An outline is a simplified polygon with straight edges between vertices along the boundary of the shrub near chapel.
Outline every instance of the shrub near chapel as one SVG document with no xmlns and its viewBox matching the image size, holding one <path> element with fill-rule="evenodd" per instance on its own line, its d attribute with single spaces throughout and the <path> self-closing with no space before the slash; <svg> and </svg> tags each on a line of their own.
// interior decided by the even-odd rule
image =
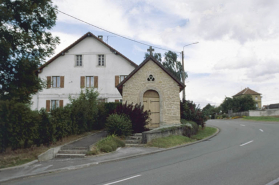
<svg viewBox="0 0 279 185">
<path fill-rule="evenodd" d="M 116 107 L 115 113 L 120 115 L 123 114 L 128 115 L 132 123 L 132 132 L 135 133 L 141 133 L 147 130 L 146 126 L 149 122 L 150 120 L 149 115 L 150 117 L 150 111 L 144 111 L 143 106 L 144 105 L 136 104 L 133 107 L 133 104 L 127 104 L 127 101 L 125 104 L 121 104 Z"/>
</svg>

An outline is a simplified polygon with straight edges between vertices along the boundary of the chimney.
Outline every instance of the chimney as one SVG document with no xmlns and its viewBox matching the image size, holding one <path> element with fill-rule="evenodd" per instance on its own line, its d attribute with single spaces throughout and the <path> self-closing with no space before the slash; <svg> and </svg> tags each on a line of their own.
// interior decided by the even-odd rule
<svg viewBox="0 0 279 185">
<path fill-rule="evenodd" d="M 98 38 L 101 40 L 103 40 L 103 36 L 102 35 L 98 35 Z"/>
</svg>

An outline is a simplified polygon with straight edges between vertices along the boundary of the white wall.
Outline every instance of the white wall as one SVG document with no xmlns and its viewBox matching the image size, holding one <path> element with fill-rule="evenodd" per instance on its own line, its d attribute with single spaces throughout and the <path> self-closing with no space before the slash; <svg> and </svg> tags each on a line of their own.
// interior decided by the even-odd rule
<svg viewBox="0 0 279 185">
<path fill-rule="evenodd" d="M 96 39 L 92 37 L 87 37 L 75 46 L 68 51 L 64 56 L 61 56 L 44 68 L 43 69 L 39 76 L 41 79 L 46 80 L 48 76 L 64 76 L 64 88 L 53 88 L 45 89 L 33 96 L 33 102 L 32 109 L 40 109 L 46 107 L 46 100 L 63 100 L 65 105 L 70 102 L 68 99 L 69 95 L 73 95 L 78 96 L 81 90 L 80 85 L 80 76 L 98 76 L 98 92 L 100 93 L 99 98 L 107 98 L 107 101 L 114 102 L 115 99 L 122 99 L 121 95 L 115 87 L 115 75 L 128 75 L 135 67 L 131 65 L 131 63 L 122 57 L 111 52 L 110 49 Z M 98 66 L 98 54 L 104 54 L 106 63 L 105 62 L 105 66 Z M 76 55 L 82 55 L 82 67 L 75 66 Z"/>
<path fill-rule="evenodd" d="M 266 109 L 268 110 L 258 111 L 254 111 L 250 110 L 249 112 L 249 116 L 279 116 L 279 109 Z"/>
</svg>

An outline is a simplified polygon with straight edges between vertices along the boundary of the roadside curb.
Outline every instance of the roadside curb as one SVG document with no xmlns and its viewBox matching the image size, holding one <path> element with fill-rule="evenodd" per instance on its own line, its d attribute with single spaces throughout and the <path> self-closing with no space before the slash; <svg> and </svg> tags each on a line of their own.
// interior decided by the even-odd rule
<svg viewBox="0 0 279 185">
<path fill-rule="evenodd" d="M 214 134 L 208 137 L 201 140 L 196 141 L 191 143 L 189 143 L 182 145 L 177 146 L 165 149 L 159 148 L 155 151 L 144 153 L 131 155 L 129 156 L 121 157 L 113 159 L 105 160 L 99 162 L 95 162 L 83 164 L 82 165 L 70 166 L 42 172 L 38 173 L 31 174 L 25 175 L 20 176 L 8 179 L 0 180 L 0 182 L 4 182 L 12 180 L 15 180 L 20 178 L 33 176 L 37 175 L 41 175 L 45 174 L 54 173 L 72 170 L 75 170 L 92 166 L 105 163 L 119 161 L 126 159 L 128 159 L 143 156 L 157 153 L 165 151 L 172 150 L 177 148 L 181 148 L 186 146 L 191 145 L 202 142 L 214 137 L 220 132 L 220 128 L 219 128 L 215 126 L 209 126 L 217 129 L 217 130 Z M 35 163 L 34 161 L 31 162 Z M 2 170 L 1 168 L 0 172 Z M 114 152 L 116 152 L 115 150 Z"/>
<path fill-rule="evenodd" d="M 17 166 L 9 167 L 1 169 L 0 168 L 0 173 L 2 171 L 14 169 L 20 168 L 31 165 L 37 162 L 40 162 L 38 160 L 34 160 L 32 161 L 31 161 L 27 163 Z"/>
</svg>

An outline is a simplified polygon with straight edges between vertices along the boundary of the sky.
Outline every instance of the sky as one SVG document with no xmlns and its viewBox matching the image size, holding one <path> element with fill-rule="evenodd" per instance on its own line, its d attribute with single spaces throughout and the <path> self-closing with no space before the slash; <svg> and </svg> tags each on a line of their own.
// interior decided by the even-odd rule
<svg viewBox="0 0 279 185">
<path fill-rule="evenodd" d="M 155 52 L 164 54 L 167 50 L 176 51 L 181 62 L 181 52 L 184 48 L 185 70 L 188 74 L 186 81 L 186 99 L 199 104 L 201 108 L 208 104 L 219 106 L 226 97 L 230 97 L 247 87 L 262 94 L 262 105 L 266 105 L 279 102 L 279 20 L 279 0 L 273 0 L 213 0 L 207 1 L 201 0 L 127 0 L 53 0 L 53 4 L 57 6 L 59 10 L 78 18 L 91 24 L 112 32 L 146 44 L 140 44 L 123 38 L 76 20 L 59 12 L 56 24 L 51 31 L 54 36 L 59 36 L 60 42 L 55 51 L 55 55 L 64 49 L 86 33 L 91 32 L 96 35 L 103 35 L 105 42 L 139 65 L 143 60 L 149 45 L 165 49 L 165 50 L 155 48 Z M 196 42 L 200 43 L 185 46 Z"/>
</svg>

